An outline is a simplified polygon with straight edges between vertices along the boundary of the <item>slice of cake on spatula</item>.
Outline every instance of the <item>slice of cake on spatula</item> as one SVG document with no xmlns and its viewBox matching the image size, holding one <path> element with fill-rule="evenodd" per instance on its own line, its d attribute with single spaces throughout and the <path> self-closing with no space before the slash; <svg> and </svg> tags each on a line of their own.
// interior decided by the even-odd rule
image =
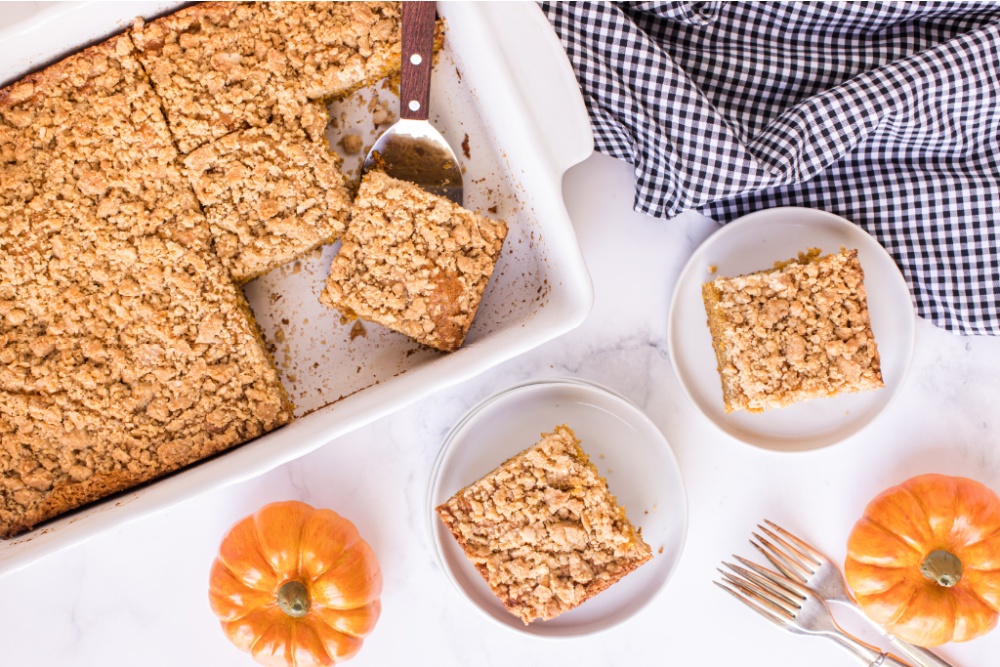
<svg viewBox="0 0 1000 667">
<path fill-rule="evenodd" d="M 381 172 L 373 171 L 365 175 L 354 203 L 349 224 L 320 300 L 348 317 L 359 317 L 407 335 L 424 344 L 443 351 L 454 351 L 463 343 L 494 268 L 507 232 L 506 224 L 471 212 L 442 197 L 428 193 L 411 183 L 392 178 Z"/>
</svg>

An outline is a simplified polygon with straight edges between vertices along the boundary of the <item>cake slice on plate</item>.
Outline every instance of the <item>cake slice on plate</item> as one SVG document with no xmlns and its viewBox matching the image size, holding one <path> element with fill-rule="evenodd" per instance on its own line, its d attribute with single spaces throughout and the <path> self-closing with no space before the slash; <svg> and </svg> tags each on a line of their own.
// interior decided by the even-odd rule
<svg viewBox="0 0 1000 667">
<path fill-rule="evenodd" d="M 652 551 L 628 518 L 569 427 L 561 424 L 533 445 L 450 498 L 435 510 L 470 560 L 508 611 L 527 624 L 538 619 L 547 620 L 582 604 L 652 558 Z"/>
<path fill-rule="evenodd" d="M 856 249 L 820 256 L 819 249 L 812 249 L 791 261 L 777 263 L 776 268 L 736 277 L 721 277 L 703 285 L 703 298 L 721 379 L 726 412 L 740 411 L 759 412 L 811 399 L 884 387 L 879 354 L 871 328 L 863 272 Z"/>
</svg>

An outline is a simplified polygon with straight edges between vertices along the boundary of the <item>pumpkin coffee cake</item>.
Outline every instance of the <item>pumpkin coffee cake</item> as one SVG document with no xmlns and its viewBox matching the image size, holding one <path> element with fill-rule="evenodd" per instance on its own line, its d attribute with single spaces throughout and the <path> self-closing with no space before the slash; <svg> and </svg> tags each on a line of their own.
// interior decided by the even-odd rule
<svg viewBox="0 0 1000 667">
<path fill-rule="evenodd" d="M 282 119 L 288 123 L 301 116 L 307 100 L 337 98 L 400 70 L 400 2 L 280 2 L 268 3 L 210 2 L 197 4 L 148 23 L 138 19 L 131 30 L 140 59 L 162 101 L 166 117 L 182 155 L 235 130 L 264 126 Z"/>
<path fill-rule="evenodd" d="M 338 156 L 327 149 L 325 142 L 311 141 L 301 129 L 283 127 L 280 123 L 233 132 L 192 152 L 184 160 L 193 187 L 202 206 L 212 232 L 217 253 L 238 283 L 244 283 L 341 236 L 346 228 L 350 207 L 350 199 Z"/>
<path fill-rule="evenodd" d="M 121 35 L 70 57 L 0 91 L 0 419 L 0 536 L 8 537 L 62 512 L 172 471 L 279 426 L 291 419 L 291 410 L 243 297 L 209 247 L 206 223 L 183 176 L 158 102 L 135 57 L 129 35 Z"/>
<path fill-rule="evenodd" d="M 400 4 L 392 2 L 292 2 L 258 3 L 217 2 L 197 4 L 150 22 L 137 19 L 130 31 L 141 61 L 164 108 L 168 125 L 184 159 L 191 182 L 209 221 L 216 249 L 238 283 L 244 283 L 337 238 L 345 229 L 350 207 L 339 157 L 331 151 L 325 135 L 329 119 L 326 103 L 400 70 Z"/>
<path fill-rule="evenodd" d="M 507 225 L 466 210 L 447 199 L 428 193 L 411 183 L 392 178 L 381 172 L 371 171 L 364 176 L 352 209 L 351 219 L 340 250 L 334 259 L 321 301 L 348 316 L 356 316 L 382 325 L 411 337 L 423 344 L 445 351 L 457 350 L 464 340 L 494 268 L 507 232 Z"/>
<path fill-rule="evenodd" d="M 812 249 L 789 262 L 779 262 L 774 269 L 736 277 L 721 277 L 703 286 L 703 297 L 722 384 L 726 413 L 741 410 L 760 412 L 810 399 L 883 387 L 879 356 L 870 324 L 863 272 L 856 250 L 846 250 L 820 257 L 819 249 Z"/>
<path fill-rule="evenodd" d="M 220 3 L 200 3 L 148 23 L 138 19 L 131 29 L 0 90 L 0 412 L 0 536 L 9 536 L 65 511 L 167 473 L 290 422 L 292 410 L 241 291 L 230 278 L 243 282 L 332 239 L 344 230 L 349 205 L 338 159 L 326 145 L 327 101 L 399 70 L 399 3 Z"/>
<path fill-rule="evenodd" d="M 526 624 L 538 619 L 548 620 L 583 603 L 652 558 L 651 550 L 634 527 L 568 426 L 562 425 L 542 436 L 539 442 L 509 460 L 479 480 L 459 491 L 436 510 L 467 556 L 505 607 Z"/>
</svg>

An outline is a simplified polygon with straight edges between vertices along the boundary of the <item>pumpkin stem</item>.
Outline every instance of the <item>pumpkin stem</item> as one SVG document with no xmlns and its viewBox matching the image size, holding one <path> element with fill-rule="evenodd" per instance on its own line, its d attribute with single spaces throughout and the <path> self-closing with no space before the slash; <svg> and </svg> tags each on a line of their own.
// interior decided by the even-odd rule
<svg viewBox="0 0 1000 667">
<path fill-rule="evenodd" d="M 300 581 L 294 580 L 290 580 L 282 585 L 279 590 L 277 596 L 277 602 L 280 609 L 288 615 L 294 618 L 301 618 L 307 615 L 311 604 L 307 588 Z"/>
<path fill-rule="evenodd" d="M 949 551 L 943 550 L 936 550 L 927 555 L 920 567 L 921 572 L 926 578 L 935 582 L 941 586 L 950 588 L 959 582 L 963 573 L 963 566 L 961 560 Z"/>
</svg>

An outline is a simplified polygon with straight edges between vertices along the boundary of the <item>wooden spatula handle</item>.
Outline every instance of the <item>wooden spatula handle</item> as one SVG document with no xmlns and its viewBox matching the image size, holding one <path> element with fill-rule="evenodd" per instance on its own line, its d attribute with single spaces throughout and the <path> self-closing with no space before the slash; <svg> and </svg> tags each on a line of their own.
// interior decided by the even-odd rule
<svg viewBox="0 0 1000 667">
<path fill-rule="evenodd" d="M 427 120 L 430 88 L 435 22 L 436 2 L 404 1 L 402 5 L 402 61 L 400 91 L 401 108 L 400 117 L 404 119 Z"/>
</svg>

